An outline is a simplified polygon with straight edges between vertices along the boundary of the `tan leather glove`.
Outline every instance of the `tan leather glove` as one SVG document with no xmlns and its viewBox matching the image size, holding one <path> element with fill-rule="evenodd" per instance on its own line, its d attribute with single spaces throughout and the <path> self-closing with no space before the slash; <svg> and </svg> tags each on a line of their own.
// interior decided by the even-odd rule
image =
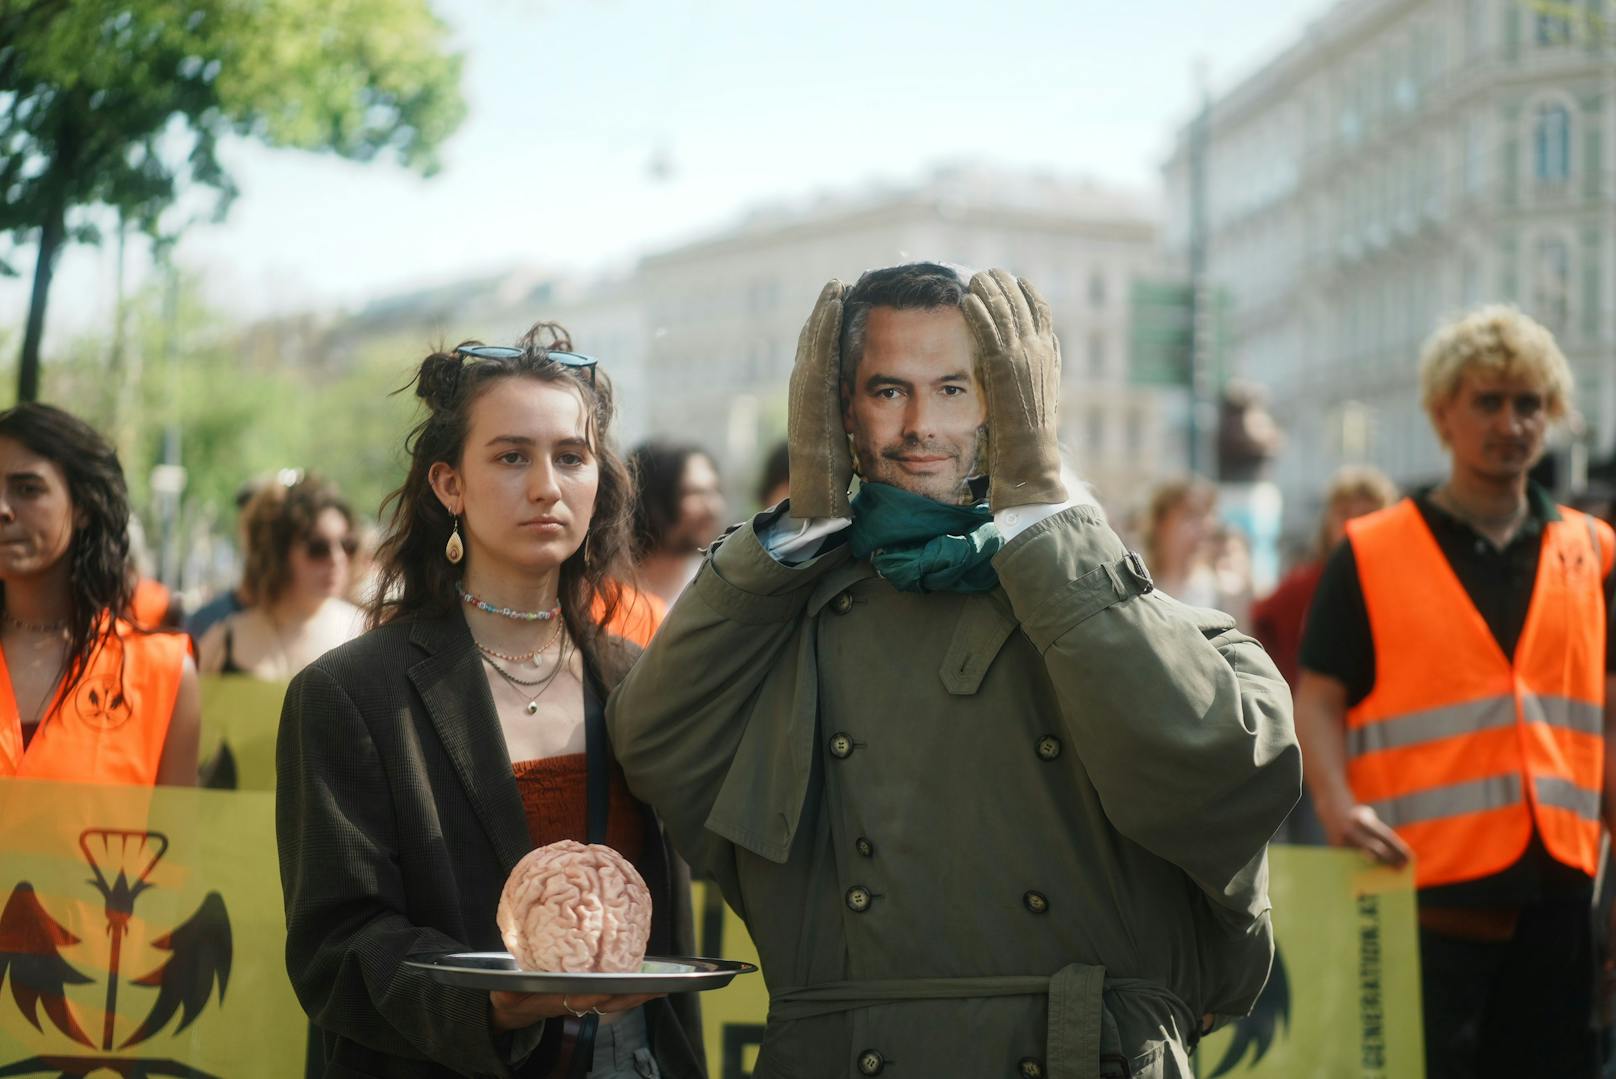
<svg viewBox="0 0 1616 1079">
<path fill-rule="evenodd" d="M 976 344 L 988 415 L 988 462 L 990 509 L 996 510 L 1033 503 L 1057 503 L 1067 501 L 1057 443 L 1057 413 L 1060 390 L 1060 354 L 1048 304 L 1028 282 L 996 268 L 973 275 L 963 309 Z"/>
<path fill-rule="evenodd" d="M 789 386 L 788 435 L 790 514 L 795 518 L 840 517 L 849 515 L 848 491 L 852 477 L 851 458 L 842 419 L 839 348 L 845 286 L 835 278 L 826 284 L 801 332 Z"/>
</svg>

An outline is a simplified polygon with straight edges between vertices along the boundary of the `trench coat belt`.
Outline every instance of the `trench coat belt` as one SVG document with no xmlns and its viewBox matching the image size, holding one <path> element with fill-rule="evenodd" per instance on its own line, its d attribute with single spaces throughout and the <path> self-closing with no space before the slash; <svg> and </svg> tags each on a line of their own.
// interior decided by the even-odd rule
<svg viewBox="0 0 1616 1079">
<path fill-rule="evenodd" d="M 1048 1028 L 1045 1066 L 1050 1079 L 1099 1079 L 1102 995 L 1104 991 L 1143 992 L 1160 999 L 1175 1014 L 1180 1030 L 1193 1034 L 1200 1029 L 1190 1008 L 1177 996 L 1153 980 L 1129 978 L 1107 978 L 1104 966 L 1073 963 L 1048 976 L 1019 976 L 938 977 L 834 982 L 787 988 L 772 993 L 767 1022 L 801 1020 L 883 1004 L 929 1000 L 1048 995 Z"/>
</svg>

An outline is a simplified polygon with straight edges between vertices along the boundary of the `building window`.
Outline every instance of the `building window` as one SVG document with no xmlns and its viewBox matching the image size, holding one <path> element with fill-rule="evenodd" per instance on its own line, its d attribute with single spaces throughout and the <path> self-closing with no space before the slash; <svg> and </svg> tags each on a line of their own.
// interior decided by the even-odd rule
<svg viewBox="0 0 1616 1079">
<path fill-rule="evenodd" d="M 1144 419 L 1138 409 L 1128 411 L 1126 419 L 1126 442 L 1127 452 L 1134 457 L 1143 453 L 1145 449 Z"/>
<path fill-rule="evenodd" d="M 1560 238 L 1543 238 L 1537 245 L 1533 284 L 1533 306 L 1535 315 L 1544 325 L 1557 334 L 1565 330 L 1569 317 L 1569 301 L 1571 273 L 1569 246 Z"/>
<path fill-rule="evenodd" d="M 1486 144 L 1486 130 L 1482 117 L 1473 115 L 1466 121 L 1464 138 L 1463 159 L 1464 188 L 1467 195 L 1477 195 L 1481 193 L 1486 181 L 1485 170 L 1489 150 Z"/>
<path fill-rule="evenodd" d="M 1090 276 L 1088 286 L 1088 294 L 1091 307 L 1100 308 L 1105 307 L 1107 291 L 1105 278 L 1102 272 L 1094 271 Z"/>
<path fill-rule="evenodd" d="M 1487 14 L 1487 0 L 1467 0 L 1465 15 L 1465 54 L 1468 59 L 1475 60 L 1482 56 L 1485 46 L 1485 29 Z"/>
<path fill-rule="evenodd" d="M 1106 374 L 1106 344 L 1104 335 L 1097 331 L 1090 334 L 1088 338 L 1088 365 L 1091 376 L 1102 377 Z"/>
<path fill-rule="evenodd" d="M 1362 132 L 1362 125 L 1357 111 L 1354 106 L 1348 105 L 1343 107 L 1339 122 L 1339 130 L 1341 138 L 1347 143 L 1352 144 L 1358 141 Z"/>
<path fill-rule="evenodd" d="M 1540 14 L 1535 15 L 1535 41 L 1539 47 L 1556 47 L 1569 44 L 1571 40 L 1571 27 L 1569 18 L 1562 15 Z"/>
<path fill-rule="evenodd" d="M 1090 410 L 1088 417 L 1087 447 L 1090 460 L 1098 460 L 1103 456 L 1105 441 L 1105 413 L 1103 409 L 1095 408 Z"/>
<path fill-rule="evenodd" d="M 1570 112 L 1564 105 L 1548 104 L 1537 109 L 1534 132 L 1534 176 L 1539 183 L 1565 183 L 1570 179 L 1571 125 Z"/>
<path fill-rule="evenodd" d="M 1479 259 L 1473 254 L 1466 254 L 1463 259 L 1461 273 L 1460 300 L 1462 307 L 1469 308 L 1480 305 L 1482 298 L 1483 269 Z"/>
</svg>

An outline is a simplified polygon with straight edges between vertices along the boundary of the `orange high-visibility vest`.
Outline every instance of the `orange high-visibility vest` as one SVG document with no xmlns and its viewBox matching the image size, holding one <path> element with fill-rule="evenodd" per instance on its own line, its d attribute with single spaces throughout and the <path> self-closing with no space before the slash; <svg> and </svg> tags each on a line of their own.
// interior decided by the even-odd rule
<svg viewBox="0 0 1616 1079">
<path fill-rule="evenodd" d="M 163 625 L 172 602 L 172 594 L 168 588 L 155 579 L 142 577 L 138 580 L 132 594 L 129 610 L 135 622 L 146 628 L 155 628 Z"/>
<path fill-rule="evenodd" d="M 100 640 L 82 678 L 64 701 L 61 687 L 25 751 L 22 744 L 21 719 L 5 657 L 0 651 L 0 777 L 47 779 L 67 782 L 154 785 L 190 646 L 189 638 L 179 633 L 142 633 L 120 618 Z"/>
<path fill-rule="evenodd" d="M 1511 866 L 1527 849 L 1534 825 L 1551 857 L 1594 875 L 1600 839 L 1607 618 L 1602 582 L 1616 556 L 1616 535 L 1605 523 L 1562 506 L 1562 520 L 1546 523 L 1531 603 L 1513 659 L 1506 656 L 1454 572 L 1415 504 L 1409 499 L 1347 524 L 1373 637 L 1376 673 L 1373 689 L 1347 716 L 1348 778 L 1356 798 L 1372 807 L 1414 850 L 1416 885 L 1423 888 L 1485 877 Z"/>
<path fill-rule="evenodd" d="M 611 582 L 616 587 L 618 607 L 612 618 L 604 627 L 608 632 L 633 642 L 643 648 L 647 646 L 667 614 L 667 603 L 652 593 L 642 591 L 621 582 Z M 605 601 L 598 598 L 592 609 L 592 617 L 599 621 L 605 613 Z"/>
</svg>

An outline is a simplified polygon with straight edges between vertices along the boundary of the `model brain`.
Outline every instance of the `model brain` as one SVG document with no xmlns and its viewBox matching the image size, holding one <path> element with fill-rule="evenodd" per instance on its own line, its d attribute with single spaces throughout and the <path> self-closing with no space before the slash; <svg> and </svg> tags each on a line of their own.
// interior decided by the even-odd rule
<svg viewBox="0 0 1616 1079">
<path fill-rule="evenodd" d="M 620 973 L 640 971 L 649 938 L 652 908 L 648 887 L 633 866 L 612 848 L 566 840 L 533 850 L 515 866 L 502 892 L 497 911 L 497 924 L 507 949 L 523 969 L 539 971 Z"/>
</svg>

